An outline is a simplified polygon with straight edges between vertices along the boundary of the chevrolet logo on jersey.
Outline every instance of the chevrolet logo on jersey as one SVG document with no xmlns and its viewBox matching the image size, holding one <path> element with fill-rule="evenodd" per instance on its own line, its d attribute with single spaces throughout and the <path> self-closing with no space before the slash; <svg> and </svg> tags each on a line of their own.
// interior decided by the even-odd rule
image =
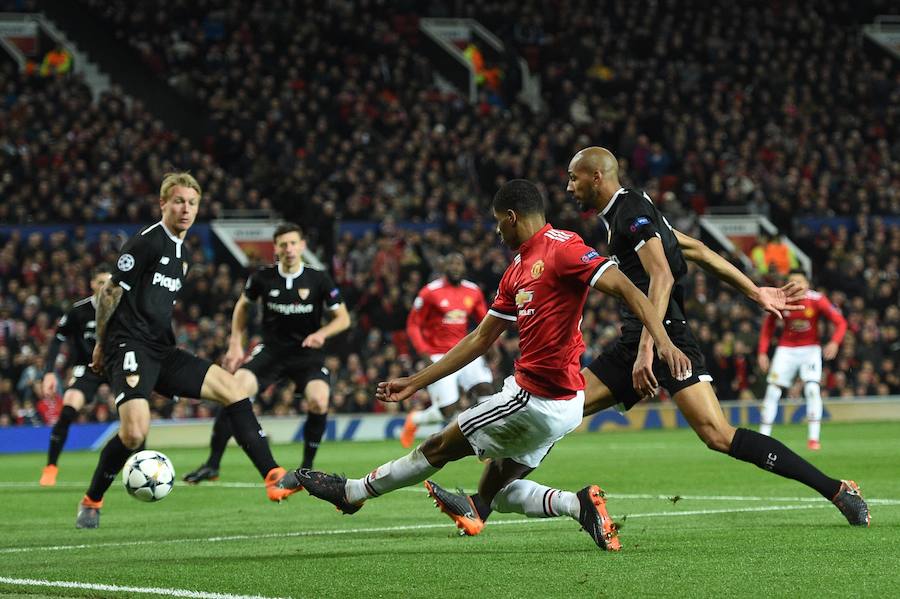
<svg viewBox="0 0 900 599">
<path fill-rule="evenodd" d="M 151 284 L 163 287 L 174 293 L 179 291 L 182 286 L 180 279 L 178 279 L 164 275 L 155 271 Z"/>
<path fill-rule="evenodd" d="M 533 298 L 533 291 L 529 291 L 524 289 L 519 289 L 515 296 L 516 306 L 520 308 L 525 304 L 531 302 Z"/>
<path fill-rule="evenodd" d="M 444 316 L 442 320 L 443 324 L 467 324 L 467 314 L 465 310 L 459 309 L 454 309 L 447 312 Z"/>
</svg>

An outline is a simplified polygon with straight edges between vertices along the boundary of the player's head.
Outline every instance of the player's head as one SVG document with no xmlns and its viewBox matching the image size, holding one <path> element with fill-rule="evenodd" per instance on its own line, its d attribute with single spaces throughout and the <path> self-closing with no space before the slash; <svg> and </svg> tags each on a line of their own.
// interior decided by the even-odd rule
<svg viewBox="0 0 900 599">
<path fill-rule="evenodd" d="M 302 261 L 302 255 L 306 248 L 306 243 L 303 237 L 302 230 L 296 223 L 283 223 L 277 227 L 273 235 L 273 241 L 275 248 L 275 253 L 278 261 L 284 266 L 291 268 Z"/>
<path fill-rule="evenodd" d="M 445 259 L 445 275 L 448 281 L 453 285 L 459 285 L 466 272 L 466 267 L 465 260 L 462 254 L 457 252 L 454 252 L 447 255 Z"/>
<path fill-rule="evenodd" d="M 788 277 L 788 281 L 801 285 L 807 288 L 810 286 L 810 281 L 806 274 L 803 270 L 799 269 L 794 269 L 789 272 Z"/>
<path fill-rule="evenodd" d="M 574 155 L 568 166 L 568 177 L 567 192 L 573 195 L 582 210 L 596 209 L 601 211 L 620 186 L 618 176 L 618 163 L 614 155 L 607 149 L 595 146 L 583 149 Z"/>
<path fill-rule="evenodd" d="M 165 175 L 160 189 L 160 204 L 163 223 L 169 231 L 183 238 L 187 231 L 193 224 L 198 212 L 202 190 L 196 179 L 189 172 L 173 172 Z"/>
<path fill-rule="evenodd" d="M 496 231 L 504 244 L 513 249 L 517 248 L 545 224 L 543 197 L 537 187 L 529 181 L 522 179 L 515 179 L 504 183 L 496 193 L 493 199 L 493 211 L 497 224 Z"/>
<path fill-rule="evenodd" d="M 92 271 L 92 276 L 90 284 L 93 293 L 96 294 L 111 277 L 112 270 L 108 264 L 98 264 Z"/>
</svg>

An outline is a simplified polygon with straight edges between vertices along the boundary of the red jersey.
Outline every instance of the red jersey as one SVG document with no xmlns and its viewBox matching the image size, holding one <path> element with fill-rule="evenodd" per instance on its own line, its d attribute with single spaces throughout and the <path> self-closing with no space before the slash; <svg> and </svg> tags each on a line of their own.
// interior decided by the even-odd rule
<svg viewBox="0 0 900 599">
<path fill-rule="evenodd" d="M 444 277 L 430 283 L 419 291 L 407 320 L 406 331 L 416 351 L 421 355 L 444 354 L 468 334 L 470 318 L 478 323 L 483 319 L 487 311 L 485 298 L 480 288 L 470 281 L 462 280 L 458 286 L 451 285 Z"/>
<path fill-rule="evenodd" d="M 818 328 L 819 317 L 823 316 L 835 324 L 835 328 L 831 341 L 839 344 L 847 331 L 847 322 L 836 307 L 823 295 L 810 289 L 800 303 L 804 305 L 803 310 L 783 311 L 784 323 L 784 329 L 777 345 L 787 347 L 794 347 L 816 345 L 820 344 Z M 775 329 L 776 319 L 773 315 L 767 314 L 760 336 L 758 350 L 759 355 L 768 353 L 769 345 Z"/>
<path fill-rule="evenodd" d="M 580 324 L 588 290 L 613 262 L 585 244 L 576 233 L 554 229 L 548 223 L 519 248 L 519 253 L 502 277 L 496 297 L 489 311 L 492 316 L 516 322 L 519 333 L 520 358 L 515 362 L 515 376 L 519 386 L 537 396 L 555 399 L 571 399 L 585 384 L 580 368 L 580 357 L 585 348 L 580 328 Z"/>
</svg>

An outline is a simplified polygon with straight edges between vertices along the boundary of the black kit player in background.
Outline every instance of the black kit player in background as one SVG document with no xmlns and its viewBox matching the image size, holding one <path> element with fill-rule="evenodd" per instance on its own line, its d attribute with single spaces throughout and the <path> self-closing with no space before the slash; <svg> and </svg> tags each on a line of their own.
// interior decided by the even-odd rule
<svg viewBox="0 0 900 599">
<path fill-rule="evenodd" d="M 277 261 L 275 265 L 262 268 L 249 277 L 233 311 L 231 336 L 224 364 L 241 386 L 241 395 L 252 397 L 279 379 L 289 378 L 295 382 L 297 392 L 306 396 L 307 418 L 303 430 L 304 448 L 301 468 L 311 468 L 326 427 L 329 397 L 329 371 L 325 368 L 323 347 L 325 340 L 348 329 L 351 321 L 340 291 L 328 274 L 305 265 L 302 259 L 306 244 L 299 225 L 286 223 L 277 227 L 273 237 Z M 185 482 L 194 483 L 218 478 L 221 459 L 232 433 L 229 421 L 221 410 L 214 421 L 210 455 L 207 461 L 196 470 L 184 476 Z M 245 341 L 249 307 L 258 300 L 262 303 L 262 342 L 253 349 L 250 360 L 245 364 Z M 323 310 L 328 310 L 333 318 L 322 327 Z"/>
<path fill-rule="evenodd" d="M 268 498 L 279 502 L 297 490 L 283 488 L 280 483 L 286 472 L 274 460 L 266 438 L 252 410 L 251 403 L 232 374 L 208 361 L 176 347 L 172 323 L 173 307 L 188 271 L 187 250 L 181 246 L 197 215 L 201 194 L 199 183 L 189 173 L 172 173 L 165 176 L 160 191 L 161 221 L 140 231 L 125 243 L 118 258 L 115 271 L 97 295 L 96 340 L 91 366 L 97 373 L 105 371 L 114 395 L 120 420 L 118 433 L 112 437 L 103 449 L 87 493 L 79 505 L 75 528 L 97 528 L 104 495 L 132 452 L 141 446 L 149 431 L 151 414 L 148 399 L 154 390 L 169 397 L 177 395 L 212 400 L 223 404 L 236 438 L 264 479 Z"/>
<path fill-rule="evenodd" d="M 42 472 L 40 480 L 40 486 L 55 486 L 58 472 L 57 463 L 66 441 L 71 424 L 77 419 L 80 410 L 93 402 L 99 386 L 107 382 L 104 377 L 93 372 L 89 366 L 93 352 L 96 336 L 96 295 L 110 277 L 112 272 L 108 265 L 99 265 L 93 271 L 90 286 L 93 294 L 74 303 L 69 311 L 59 319 L 55 334 L 47 351 L 44 376 L 42 382 L 42 393 L 44 397 L 51 397 L 56 394 L 58 382 L 55 365 L 61 347 L 64 342 L 68 349 L 68 363 L 72 368 L 72 375 L 63 394 L 63 409 L 50 434 L 47 463 Z"/>
<path fill-rule="evenodd" d="M 579 151 L 569 163 L 567 192 L 572 194 L 583 210 L 597 209 L 608 230 L 608 251 L 621 270 L 653 303 L 675 345 L 692 360 L 690 377 L 677 381 L 654 355 L 652 340 L 632 313 L 624 309 L 621 338 L 581 371 L 585 379 L 584 417 L 619 404 L 627 410 L 646 397 L 654 395 L 659 385 L 667 389 L 688 423 L 709 448 L 810 487 L 832 502 L 853 526 L 869 526 L 870 514 L 855 482 L 831 478 L 777 440 L 745 428 L 734 428 L 726 419 L 710 382 L 703 356 L 685 318 L 681 279 L 687 271 L 686 260 L 694 261 L 780 319 L 782 310 L 800 309 L 806 289 L 790 283 L 782 288 L 757 287 L 748 277 L 696 239 L 676 231 L 644 192 L 624 187 L 619 182 L 618 161 L 606 148 L 592 147 Z M 531 471 L 507 459 L 488 463 L 479 488 L 491 491 L 467 497 L 438 488 L 442 509 L 456 519 L 484 520 L 491 512 L 494 496 L 512 480 L 526 476 Z"/>
</svg>

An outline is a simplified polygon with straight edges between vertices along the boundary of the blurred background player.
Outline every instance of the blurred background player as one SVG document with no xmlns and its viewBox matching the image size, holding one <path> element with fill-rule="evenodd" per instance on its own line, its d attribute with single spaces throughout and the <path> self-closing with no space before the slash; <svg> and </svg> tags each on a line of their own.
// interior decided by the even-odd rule
<svg viewBox="0 0 900 599">
<path fill-rule="evenodd" d="M 295 382 L 297 391 L 303 390 L 307 406 L 307 419 L 303 428 L 304 445 L 302 468 L 311 468 L 326 427 L 330 393 L 328 369 L 324 365 L 324 341 L 350 327 L 350 317 L 339 289 L 327 273 L 305 266 L 302 257 L 306 244 L 299 226 L 291 222 L 278 226 L 273 237 L 277 263 L 261 269 L 248 278 L 245 289 L 234 308 L 229 348 L 224 361 L 225 369 L 234 373 L 243 395 L 252 397 L 279 379 L 290 378 Z M 232 433 L 229 421 L 221 410 L 214 421 L 210 455 L 205 463 L 184 477 L 185 482 L 194 483 L 218 478 L 221 459 Z M 262 314 L 263 342 L 253 349 L 250 361 L 242 366 L 245 356 L 244 348 L 249 308 L 257 300 L 262 300 Z M 322 327 L 323 307 L 333 316 L 329 323 Z"/>
<path fill-rule="evenodd" d="M 107 382 L 104 376 L 94 373 L 89 367 L 96 339 L 96 294 L 111 276 L 111 269 L 106 265 L 100 265 L 95 268 L 90 284 L 93 295 L 78 301 L 59 319 L 55 334 L 47 350 L 45 372 L 42 382 L 42 393 L 46 398 L 56 394 L 58 382 L 55 365 L 62 343 L 66 343 L 68 350 L 68 364 L 72 364 L 72 376 L 63 395 L 63 407 L 59 418 L 51 431 L 47 462 L 40 479 L 40 486 L 55 486 L 58 471 L 57 463 L 66 441 L 71 424 L 77 419 L 79 411 L 94 400 L 98 386 Z"/>
<path fill-rule="evenodd" d="M 407 334 L 418 354 L 431 362 L 436 362 L 452 347 L 468 334 L 470 321 L 478 323 L 483 319 L 487 311 L 484 295 L 476 284 L 464 279 L 466 268 L 464 257 L 459 253 L 450 253 L 445 260 L 445 272 L 444 276 L 428 284 L 418 292 L 407 320 L 406 328 Z M 483 356 L 479 356 L 462 369 L 428 386 L 427 391 L 432 404 L 426 410 L 411 410 L 407 416 L 400 438 L 401 445 L 407 448 L 412 446 L 418 427 L 422 425 L 442 423 L 448 420 L 458 412 L 459 391 L 460 387 L 468 394 L 472 404 L 493 393 L 493 375 Z"/>
<path fill-rule="evenodd" d="M 761 418 L 760 434 L 770 435 L 778 410 L 778 404 L 784 390 L 788 389 L 798 376 L 803 384 L 808 424 L 808 449 L 820 450 L 820 430 L 823 407 L 820 389 L 820 382 L 822 374 L 822 359 L 832 360 L 837 356 L 839 347 L 847 329 L 847 322 L 838 309 L 822 294 L 809 289 L 801 302 L 804 309 L 784 312 L 784 327 L 770 365 L 768 353 L 770 344 L 776 325 L 776 318 L 769 313 L 763 324 L 758 347 L 758 362 L 762 373 L 768 372 L 767 386 Z M 834 332 L 823 350 L 820 345 L 819 322 L 822 315 L 834 324 Z M 789 280 L 808 287 L 809 281 L 803 271 L 795 270 L 789 274 Z"/>
<path fill-rule="evenodd" d="M 168 397 L 183 396 L 211 400 L 223 404 L 236 438 L 263 478 L 269 500 L 281 501 L 297 490 L 279 486 L 285 472 L 274 460 L 264 432 L 254 414 L 251 403 L 232 374 L 207 360 L 176 347 L 172 322 L 173 310 L 189 268 L 187 248 L 183 247 L 184 238 L 196 219 L 201 197 L 201 186 L 191 174 L 183 172 L 166 174 L 161 185 L 159 197 L 161 220 L 131 237 L 122 248 L 113 274 L 97 294 L 96 339 L 90 367 L 97 373 L 105 371 L 114 395 L 120 421 L 117 433 L 107 443 L 102 450 L 88 490 L 80 503 L 76 519 L 76 529 L 98 529 L 104 495 L 130 455 L 144 443 L 151 424 L 150 396 L 155 391 Z"/>
</svg>

